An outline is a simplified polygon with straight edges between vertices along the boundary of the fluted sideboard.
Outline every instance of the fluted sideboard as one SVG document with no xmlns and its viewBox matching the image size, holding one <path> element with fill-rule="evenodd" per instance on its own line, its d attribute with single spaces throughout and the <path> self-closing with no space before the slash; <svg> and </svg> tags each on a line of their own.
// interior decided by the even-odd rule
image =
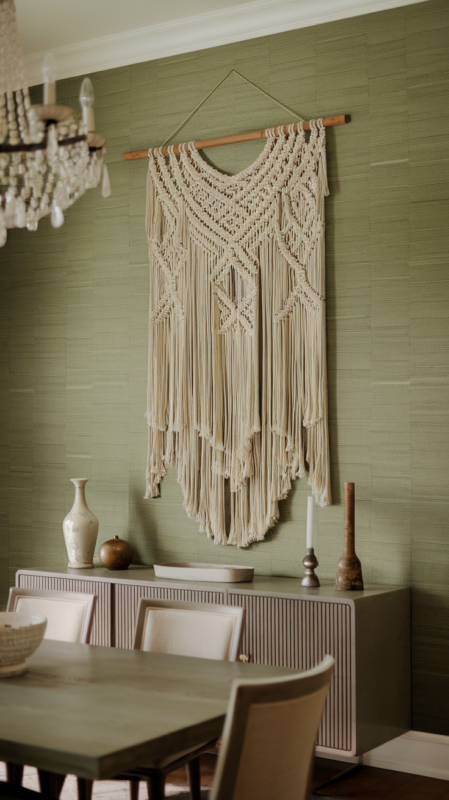
<svg viewBox="0 0 449 800">
<path fill-rule="evenodd" d="M 297 578 L 255 576 L 252 582 L 235 584 L 193 583 L 156 578 L 151 567 L 132 566 L 125 572 L 115 572 L 100 568 L 88 570 L 19 570 L 16 574 L 16 586 L 97 593 L 98 601 L 91 639 L 91 644 L 131 648 L 137 606 L 140 596 L 243 606 L 247 612 L 242 651 L 252 662 L 305 669 L 315 666 L 327 652 L 332 654 L 337 662 L 317 741 L 317 753 L 345 756 L 359 755 L 410 729 L 410 594 L 408 589 L 393 587 L 370 587 L 362 592 L 336 592 L 330 582 L 317 589 L 304 589 Z"/>
</svg>

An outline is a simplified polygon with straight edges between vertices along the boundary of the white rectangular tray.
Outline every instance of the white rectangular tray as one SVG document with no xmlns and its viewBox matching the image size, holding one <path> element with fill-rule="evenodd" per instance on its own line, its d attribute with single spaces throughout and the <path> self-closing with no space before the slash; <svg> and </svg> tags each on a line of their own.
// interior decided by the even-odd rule
<svg viewBox="0 0 449 800">
<path fill-rule="evenodd" d="M 254 576 L 254 567 L 244 567 L 233 565 L 226 565 L 186 562 L 171 562 L 173 563 L 155 564 L 153 568 L 157 577 L 181 580 L 229 583 L 251 581 Z"/>
</svg>

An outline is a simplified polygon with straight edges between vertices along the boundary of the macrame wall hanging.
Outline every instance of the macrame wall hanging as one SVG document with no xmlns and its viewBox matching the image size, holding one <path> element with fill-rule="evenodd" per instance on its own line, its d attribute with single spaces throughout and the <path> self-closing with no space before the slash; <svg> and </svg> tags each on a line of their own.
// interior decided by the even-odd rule
<svg viewBox="0 0 449 800">
<path fill-rule="evenodd" d="M 147 224 L 150 264 L 150 302 L 148 404 L 149 447 L 146 497 L 156 497 L 168 465 L 175 466 L 183 494 L 185 510 L 216 543 L 246 546 L 262 539 L 279 517 L 279 501 L 287 496 L 295 477 L 307 477 L 318 505 L 331 503 L 327 409 L 324 247 L 324 198 L 327 194 L 325 132 L 321 119 L 309 122 L 310 134 L 306 136 L 303 123 L 265 132 L 267 141 L 262 153 L 248 169 L 229 177 L 206 163 L 192 143 L 170 147 L 166 158 L 160 148 L 148 151 Z"/>
</svg>

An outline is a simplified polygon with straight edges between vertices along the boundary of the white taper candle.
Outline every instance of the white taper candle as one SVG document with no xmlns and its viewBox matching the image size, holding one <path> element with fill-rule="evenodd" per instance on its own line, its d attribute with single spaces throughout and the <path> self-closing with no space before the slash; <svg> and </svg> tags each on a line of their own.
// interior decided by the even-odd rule
<svg viewBox="0 0 449 800">
<path fill-rule="evenodd" d="M 48 52 L 45 57 L 42 65 L 43 73 L 43 102 L 45 105 L 49 104 L 51 105 L 56 104 L 56 76 L 57 72 L 56 67 L 56 60 L 52 52 Z"/>
<path fill-rule="evenodd" d="M 45 105 L 49 104 L 53 105 L 56 104 L 56 82 L 45 82 L 44 85 L 43 98 L 43 102 Z"/>
<path fill-rule="evenodd" d="M 307 549 L 313 548 L 313 512 L 314 500 L 312 496 L 308 496 L 307 515 L 307 534 L 306 545 Z"/>
</svg>

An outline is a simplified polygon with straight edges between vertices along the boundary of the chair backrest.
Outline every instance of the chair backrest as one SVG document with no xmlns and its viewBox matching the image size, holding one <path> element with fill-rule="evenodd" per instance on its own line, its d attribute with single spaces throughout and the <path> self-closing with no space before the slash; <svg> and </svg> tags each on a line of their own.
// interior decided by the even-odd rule
<svg viewBox="0 0 449 800">
<path fill-rule="evenodd" d="M 301 674 L 296 673 L 291 677 L 262 680 L 239 679 L 233 683 L 226 721 L 210 800 L 247 800 L 252 797 L 261 800 L 305 800 L 310 798 L 312 770 L 315 742 L 335 660 L 327 655 L 319 666 Z"/>
<path fill-rule="evenodd" d="M 147 598 L 141 598 L 139 603 L 133 648 L 138 650 L 221 660 L 235 661 L 238 656 L 246 610 L 242 608 L 220 605 L 158 600 Z"/>
<path fill-rule="evenodd" d="M 7 611 L 40 613 L 47 617 L 47 626 L 44 638 L 68 642 L 89 643 L 97 596 L 88 594 L 62 591 L 41 590 L 25 588 L 10 588 Z"/>
</svg>

